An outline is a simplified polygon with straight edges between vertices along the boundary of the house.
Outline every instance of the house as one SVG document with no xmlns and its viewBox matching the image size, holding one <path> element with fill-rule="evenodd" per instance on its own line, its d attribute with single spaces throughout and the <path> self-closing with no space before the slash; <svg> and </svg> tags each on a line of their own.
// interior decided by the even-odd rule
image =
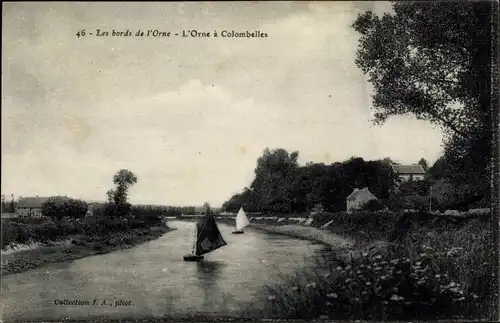
<svg viewBox="0 0 500 323">
<path fill-rule="evenodd" d="M 371 200 L 377 199 L 368 189 L 366 186 L 365 188 L 361 189 L 355 188 L 354 190 L 346 199 L 347 212 L 350 213 L 355 210 L 360 208 L 366 203 Z"/>
<path fill-rule="evenodd" d="M 97 214 L 98 212 L 98 214 L 102 213 L 102 209 L 103 209 L 105 203 L 101 202 L 88 202 L 87 204 L 88 208 L 87 210 L 86 217 L 93 216 Z"/>
<path fill-rule="evenodd" d="M 43 203 L 49 199 L 48 197 L 41 197 L 35 196 L 37 197 L 30 197 L 20 198 L 17 204 L 16 210 L 16 214 L 20 217 L 42 217 L 41 209 Z"/>
<path fill-rule="evenodd" d="M 413 164 L 411 165 L 391 165 L 393 171 L 402 181 L 423 180 L 425 176 L 425 172 L 423 168 L 420 164 Z"/>
</svg>

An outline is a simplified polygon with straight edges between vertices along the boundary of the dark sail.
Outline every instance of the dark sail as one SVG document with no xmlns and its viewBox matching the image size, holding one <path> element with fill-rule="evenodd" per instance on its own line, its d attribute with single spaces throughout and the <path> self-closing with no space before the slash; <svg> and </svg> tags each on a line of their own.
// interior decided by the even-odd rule
<svg viewBox="0 0 500 323">
<path fill-rule="evenodd" d="M 217 249 L 227 244 L 223 238 L 216 223 L 214 215 L 206 215 L 198 221 L 197 226 L 197 237 L 195 245 L 195 254 L 199 256 L 208 253 Z"/>
</svg>

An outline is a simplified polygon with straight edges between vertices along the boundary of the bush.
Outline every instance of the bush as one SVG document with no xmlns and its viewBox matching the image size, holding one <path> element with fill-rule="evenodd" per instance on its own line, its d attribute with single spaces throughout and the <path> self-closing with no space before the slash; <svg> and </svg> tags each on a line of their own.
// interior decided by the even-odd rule
<svg viewBox="0 0 500 323">
<path fill-rule="evenodd" d="M 79 234 L 90 238 L 91 239 L 106 236 L 111 233 L 122 232 L 126 232 L 132 229 L 146 229 L 153 226 L 165 226 L 161 216 L 151 214 L 149 215 L 139 215 L 135 217 L 129 215 L 121 217 L 93 216 L 82 218 L 72 218 L 55 216 L 55 221 L 50 218 L 12 219 L 2 219 L 1 228 L 1 249 L 13 243 L 18 243 L 41 242 L 45 243 L 62 239 L 70 236 Z"/>
<path fill-rule="evenodd" d="M 143 228 L 147 227 L 147 225 L 145 221 L 140 219 L 132 219 L 130 223 L 130 227 L 133 229 L 136 229 Z"/>
<path fill-rule="evenodd" d="M 104 216 L 102 217 L 98 217 L 96 223 L 97 229 L 101 235 L 106 233 L 115 232 L 127 231 L 129 228 L 128 220 L 124 218 L 112 218 Z"/>
<path fill-rule="evenodd" d="M 47 221 L 41 225 L 33 227 L 33 238 L 38 241 L 45 243 L 49 241 L 53 241 L 57 240 L 65 235 L 64 228 L 58 226 L 52 221 Z"/>
<path fill-rule="evenodd" d="M 46 222 L 49 220 L 47 217 L 15 217 L 13 218 L 9 218 L 8 221 L 19 223 L 30 224 L 38 224 Z"/>
<path fill-rule="evenodd" d="M 161 224 L 163 221 L 162 217 L 157 215 L 136 215 L 136 218 L 141 220 L 149 226 Z"/>
<path fill-rule="evenodd" d="M 365 241 L 380 240 L 395 240 L 398 236 L 405 235 L 410 229 L 415 228 L 422 227 L 444 231 L 463 227 L 471 220 L 475 218 L 481 218 L 481 221 L 485 222 L 489 221 L 488 213 L 480 214 L 465 214 L 459 217 L 432 214 L 425 211 L 414 212 L 412 213 L 384 211 L 360 211 L 349 214 L 345 212 L 339 213 L 324 213 L 312 215 L 313 223 L 313 227 L 320 227 L 328 222 L 332 221 L 327 229 L 337 234 L 347 236 Z"/>
<path fill-rule="evenodd" d="M 131 204 L 127 203 L 117 205 L 113 203 L 106 203 L 103 208 L 103 212 L 104 216 L 111 218 L 116 218 L 125 217 L 131 214 Z"/>
<path fill-rule="evenodd" d="M 15 221 L 5 220 L 2 219 L 2 238 L 1 247 L 2 249 L 10 244 L 15 243 L 27 244 L 33 242 L 41 242 L 45 243 L 51 240 L 54 241 L 64 236 L 64 230 L 60 227 L 56 226 L 52 220 L 46 219 L 42 222 L 27 224 L 29 223 L 20 223 Z"/>
<path fill-rule="evenodd" d="M 398 195 L 409 196 L 411 195 L 426 196 L 428 195 L 430 191 L 430 187 L 434 186 L 434 181 L 430 180 L 418 180 L 414 181 L 408 181 L 401 183 L 398 187 Z"/>
<path fill-rule="evenodd" d="M 384 205 L 383 204 L 380 200 L 376 199 L 372 199 L 374 200 L 370 200 L 363 205 L 362 210 L 369 211 L 378 211 L 384 209 Z"/>
<path fill-rule="evenodd" d="M 24 244 L 29 243 L 32 239 L 32 230 L 30 230 L 30 225 L 24 224 L 2 219 L 2 224 L 1 231 L 2 229 L 1 246 L 2 249 L 13 243 L 20 243 Z"/>
<path fill-rule="evenodd" d="M 51 218 L 56 221 L 60 221 L 63 217 L 74 218 L 81 218 L 85 217 L 88 209 L 88 204 L 84 201 L 65 197 L 59 196 L 55 196 L 57 197 L 52 197 L 42 204 L 42 213 L 43 215 Z"/>
<path fill-rule="evenodd" d="M 351 214 L 345 212 L 339 213 L 324 213 L 313 215 L 313 224 L 317 227 L 332 221 L 332 222 L 327 229 L 338 234 L 369 241 L 374 240 L 387 239 L 392 228 L 392 224 L 396 218 L 395 214 L 388 212 L 375 213 L 371 211 L 359 211 Z"/>
</svg>

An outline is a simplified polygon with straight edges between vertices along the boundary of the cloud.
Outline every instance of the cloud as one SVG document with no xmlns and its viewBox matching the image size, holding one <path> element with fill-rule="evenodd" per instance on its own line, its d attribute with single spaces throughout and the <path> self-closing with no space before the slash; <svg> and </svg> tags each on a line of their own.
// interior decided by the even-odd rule
<svg viewBox="0 0 500 323">
<path fill-rule="evenodd" d="M 4 17 L 8 23 L 4 31 L 2 65 L 7 72 L 2 101 L 2 184 L 7 193 L 44 195 L 65 194 L 91 199 L 104 199 L 114 171 L 127 167 L 138 175 L 140 181 L 131 191 L 131 202 L 173 204 L 219 204 L 251 182 L 256 161 L 265 147 L 300 151 L 300 161 L 335 162 L 355 155 L 370 159 L 388 157 L 405 162 L 415 162 L 423 156 L 432 162 L 440 152 L 441 132 L 428 124 L 410 117 L 392 118 L 382 127 L 371 126 L 370 87 L 354 62 L 358 36 L 350 26 L 358 11 L 368 8 L 382 10 L 386 3 L 365 4 L 346 2 L 292 2 L 288 3 L 201 3 L 140 5 L 127 3 L 56 4 L 31 6 L 11 4 Z M 167 39 L 75 38 L 76 31 L 82 28 L 123 29 L 152 29 L 151 25 L 166 31 L 179 31 L 183 29 L 252 31 L 259 30 L 270 35 L 263 39 Z"/>
</svg>

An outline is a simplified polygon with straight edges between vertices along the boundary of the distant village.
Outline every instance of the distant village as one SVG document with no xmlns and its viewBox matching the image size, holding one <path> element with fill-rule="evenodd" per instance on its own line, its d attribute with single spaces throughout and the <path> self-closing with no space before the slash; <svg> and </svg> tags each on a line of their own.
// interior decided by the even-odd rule
<svg viewBox="0 0 500 323">
<path fill-rule="evenodd" d="M 20 196 L 16 199 L 14 195 L 10 196 L 11 200 L 7 201 L 6 196 L 2 194 L 2 218 L 25 217 L 42 217 L 42 205 L 51 197 L 42 197 L 38 196 L 28 197 L 24 197 Z M 421 164 L 415 163 L 410 165 L 406 165 L 394 164 L 390 166 L 401 182 L 418 181 L 424 180 L 426 172 Z M 346 197 L 346 207 L 345 211 L 349 213 L 360 209 L 370 201 L 379 199 L 366 187 L 362 188 L 354 188 L 351 194 Z M 206 206 L 198 206 L 182 207 L 158 205 L 136 205 L 143 207 L 156 208 L 164 210 L 168 213 L 176 213 L 176 215 L 198 215 L 203 214 L 206 210 Z M 87 202 L 88 207 L 87 216 L 93 216 L 97 210 L 102 208 L 105 202 Z M 211 207 L 211 211 L 217 214 L 230 215 L 234 213 L 217 207 Z M 315 214 L 323 211 L 322 204 L 317 204 L 310 213 Z"/>
</svg>

